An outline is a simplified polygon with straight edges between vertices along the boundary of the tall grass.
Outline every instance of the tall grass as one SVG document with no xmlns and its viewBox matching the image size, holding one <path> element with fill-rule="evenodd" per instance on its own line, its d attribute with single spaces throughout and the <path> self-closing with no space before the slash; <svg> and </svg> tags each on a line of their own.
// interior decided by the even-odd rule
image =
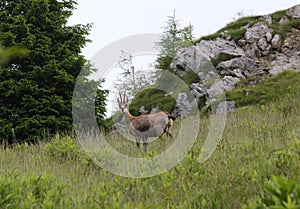
<svg viewBox="0 0 300 209">
<path fill-rule="evenodd" d="M 286 179 L 294 179 L 292 184 L 299 184 L 300 178 L 300 96 L 295 93 L 287 97 L 275 98 L 266 103 L 243 107 L 227 115 L 227 121 L 224 133 L 216 150 L 208 161 L 202 164 L 199 163 L 198 159 L 208 132 L 210 124 L 210 117 L 201 118 L 200 129 L 197 140 L 193 148 L 179 164 L 166 173 L 151 178 L 135 179 L 120 177 L 110 173 L 99 167 L 85 154 L 78 143 L 69 136 L 57 136 L 49 142 L 41 142 L 35 145 L 26 144 L 4 149 L 4 147 L 0 147 L 0 208 L 122 208 L 240 208 L 244 205 L 261 197 L 272 197 L 272 195 L 264 195 L 266 182 L 272 181 L 272 176 L 282 176 Z M 164 151 L 173 141 L 166 137 L 149 144 L 149 152 L 145 153 L 143 149 L 138 149 L 133 142 L 126 141 L 122 136 L 108 136 L 108 142 L 116 149 L 131 156 L 144 157 Z M 175 135 L 180 128 L 180 124 L 176 123 L 173 131 Z M 288 110 L 282 112 L 284 104 L 289 104 Z M 290 198 L 294 198 L 296 193 L 291 193 Z M 256 208 L 250 206 L 244 208 Z"/>
</svg>

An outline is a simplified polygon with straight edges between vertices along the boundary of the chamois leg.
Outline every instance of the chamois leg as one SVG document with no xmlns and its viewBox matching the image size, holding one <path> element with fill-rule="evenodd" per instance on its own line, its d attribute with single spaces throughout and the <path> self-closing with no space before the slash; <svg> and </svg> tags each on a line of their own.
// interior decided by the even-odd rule
<svg viewBox="0 0 300 209">
<path fill-rule="evenodd" d="M 147 151 L 147 144 L 148 146 L 147 138 L 143 137 L 142 139 L 144 148 L 145 150 L 146 153 Z"/>
<path fill-rule="evenodd" d="M 140 139 L 138 138 L 136 138 L 136 144 L 139 149 L 140 147 Z"/>
</svg>

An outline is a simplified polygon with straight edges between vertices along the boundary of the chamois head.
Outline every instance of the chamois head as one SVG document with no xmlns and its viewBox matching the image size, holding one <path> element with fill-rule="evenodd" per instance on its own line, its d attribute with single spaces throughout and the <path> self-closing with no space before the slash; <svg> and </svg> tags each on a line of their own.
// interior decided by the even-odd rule
<svg viewBox="0 0 300 209">
<path fill-rule="evenodd" d="M 119 94 L 119 98 L 117 98 L 117 100 L 119 107 L 123 114 L 126 109 L 127 111 L 128 105 L 128 98 L 125 94 L 127 93 L 125 91 L 122 97 L 122 95 L 120 91 Z"/>
</svg>

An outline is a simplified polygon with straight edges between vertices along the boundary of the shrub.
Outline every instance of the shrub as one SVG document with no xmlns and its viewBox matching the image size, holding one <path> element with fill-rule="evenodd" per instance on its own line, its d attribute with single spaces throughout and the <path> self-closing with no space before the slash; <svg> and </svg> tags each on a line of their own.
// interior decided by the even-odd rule
<svg viewBox="0 0 300 209">
<path fill-rule="evenodd" d="M 84 157 L 83 152 L 78 146 L 78 145 L 74 139 L 73 139 L 69 136 L 61 137 L 58 133 L 55 138 L 49 143 L 45 146 L 44 150 L 45 154 L 49 155 L 50 158 L 63 162 L 69 160 L 79 160 L 83 155 Z"/>
<path fill-rule="evenodd" d="M 47 175 L 35 176 L 29 176 L 22 179 L 17 172 L 1 173 L 0 171 L 0 208 L 6 208 L 17 209 L 21 208 L 25 209 L 36 208 L 56 208 L 60 205 L 66 204 L 67 200 L 63 200 L 65 195 L 65 190 L 66 186 L 62 184 L 57 183 L 51 177 Z"/>
<path fill-rule="evenodd" d="M 163 91 L 158 89 L 153 88 L 149 88 L 140 92 L 136 95 L 134 99 L 131 103 L 129 108 L 130 112 L 134 115 L 140 115 L 139 110 L 141 106 L 144 106 L 145 110 L 151 111 L 153 107 L 158 107 L 160 110 L 170 112 L 173 108 L 176 102 L 171 96 L 166 96 L 166 92 Z"/>
<path fill-rule="evenodd" d="M 249 201 L 248 204 L 243 206 L 243 209 L 255 209 L 259 208 L 264 209 L 264 208 L 289 209 L 300 209 L 300 185 L 297 179 L 295 178 L 288 179 L 288 178 L 280 176 L 273 176 L 271 181 L 268 181 L 265 186 L 263 193 L 254 201 Z"/>
</svg>

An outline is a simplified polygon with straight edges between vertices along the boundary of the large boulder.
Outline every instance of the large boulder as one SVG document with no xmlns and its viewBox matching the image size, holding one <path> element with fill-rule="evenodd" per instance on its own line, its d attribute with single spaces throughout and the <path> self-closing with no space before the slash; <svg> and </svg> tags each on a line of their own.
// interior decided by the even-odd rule
<svg viewBox="0 0 300 209">
<path fill-rule="evenodd" d="M 246 57 L 237 57 L 239 58 L 234 58 L 227 61 L 221 62 L 217 65 L 216 69 L 219 74 L 222 75 L 226 75 L 233 76 L 241 78 L 243 78 L 250 72 L 257 67 L 255 61 Z"/>
<path fill-rule="evenodd" d="M 223 94 L 227 91 L 233 89 L 236 85 L 236 84 L 240 82 L 240 79 L 236 77 L 229 76 L 225 76 L 224 78 L 214 83 L 208 88 L 207 93 L 207 97 L 206 104 L 208 105 L 217 100 L 218 97 Z"/>
<path fill-rule="evenodd" d="M 269 66 L 269 74 L 273 76 L 287 69 L 293 69 L 297 71 L 300 71 L 300 51 L 292 56 L 288 56 L 282 53 L 278 54 L 277 53 L 276 59 L 271 62 Z"/>
<path fill-rule="evenodd" d="M 196 97 L 194 100 L 190 101 L 186 92 L 180 92 L 177 97 L 176 102 L 176 104 L 174 110 L 172 114 L 173 114 L 177 117 L 185 118 L 186 117 L 190 115 L 194 112 L 197 111 L 198 107 L 198 100 Z"/>
<path fill-rule="evenodd" d="M 171 64 L 171 68 L 181 70 L 189 71 L 191 70 L 198 71 L 198 70 L 204 62 L 210 61 L 215 58 L 221 53 L 231 54 L 237 56 L 244 56 L 245 54 L 243 50 L 233 41 L 229 41 L 224 39 L 219 38 L 215 40 L 210 40 L 208 41 L 204 40 L 195 46 L 186 47 L 179 50 L 173 60 Z"/>
</svg>

